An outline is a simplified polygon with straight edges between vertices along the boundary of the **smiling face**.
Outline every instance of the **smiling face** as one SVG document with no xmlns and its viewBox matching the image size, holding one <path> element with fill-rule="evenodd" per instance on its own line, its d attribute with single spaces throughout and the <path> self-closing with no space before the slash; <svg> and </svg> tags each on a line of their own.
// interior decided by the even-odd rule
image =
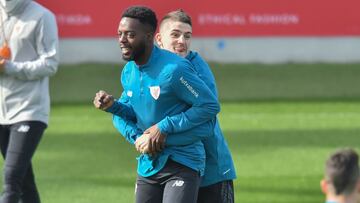
<svg viewBox="0 0 360 203">
<path fill-rule="evenodd" d="M 119 43 L 121 50 L 122 58 L 127 61 L 133 60 L 137 62 L 144 60 L 146 53 L 147 46 L 150 42 L 152 45 L 152 34 L 148 32 L 147 26 L 143 24 L 138 20 L 133 18 L 125 17 L 120 20 L 118 31 Z"/>
<path fill-rule="evenodd" d="M 168 50 L 181 56 L 184 57 L 188 54 L 189 49 L 191 41 L 192 33 L 192 28 L 189 24 L 178 21 L 173 20 L 171 19 L 167 19 L 166 21 L 161 24 L 160 31 L 156 36 L 156 40 L 158 45 L 162 48 Z"/>
</svg>

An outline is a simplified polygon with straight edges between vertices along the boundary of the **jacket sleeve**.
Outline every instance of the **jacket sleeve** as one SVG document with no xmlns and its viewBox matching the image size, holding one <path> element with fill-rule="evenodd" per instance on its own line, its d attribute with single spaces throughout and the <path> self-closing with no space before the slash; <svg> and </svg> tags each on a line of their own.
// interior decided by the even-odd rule
<svg viewBox="0 0 360 203">
<path fill-rule="evenodd" d="M 168 135 L 166 138 L 165 145 L 168 146 L 177 146 L 188 145 L 201 140 L 205 139 L 209 137 L 214 136 L 214 128 L 216 123 L 216 119 L 212 119 L 191 129 L 183 132 Z"/>
<path fill-rule="evenodd" d="M 165 142 L 166 146 L 179 146 L 191 144 L 195 142 L 206 138 L 213 135 L 215 123 L 214 119 L 209 121 L 191 129 L 187 131 L 182 132 L 168 135 Z M 123 117 L 113 114 L 113 125 L 117 130 L 126 140 L 133 145 L 137 138 L 143 134 L 143 130 L 139 128 L 134 120 L 128 119 L 124 119 Z"/>
<path fill-rule="evenodd" d="M 35 30 L 36 42 L 36 51 L 39 57 L 33 61 L 19 62 L 6 61 L 5 66 L 5 74 L 11 75 L 19 79 L 24 80 L 36 80 L 45 77 L 54 75 L 57 71 L 59 61 L 58 46 L 58 34 L 56 22 L 54 15 L 52 13 L 47 12 L 40 20 L 38 25 Z"/>
<path fill-rule="evenodd" d="M 120 99 L 115 102 L 117 106 L 121 106 L 119 107 L 113 107 L 114 106 L 113 104 L 112 108 L 107 110 L 112 110 L 114 111 L 109 111 L 107 112 L 113 113 L 113 124 L 114 126 L 117 130 L 126 140 L 132 144 L 136 141 L 137 137 L 138 137 L 143 134 L 143 132 L 136 124 L 136 117 L 134 112 L 132 109 L 131 105 L 129 104 L 129 100 L 124 91 L 121 96 Z"/>
<path fill-rule="evenodd" d="M 114 126 L 117 130 L 129 143 L 134 144 L 137 138 L 143 134 L 143 131 L 139 128 L 137 126 L 134 121 L 123 119 L 122 117 L 115 115 L 113 115 L 113 124 Z"/>
<path fill-rule="evenodd" d="M 106 110 L 114 115 L 112 119 L 114 126 L 117 130 L 126 140 L 132 144 L 134 144 L 137 138 L 143 134 L 143 130 L 139 128 L 136 124 L 136 117 L 132 110 L 132 109 L 127 100 L 127 96 L 123 93 L 121 98 L 117 101 L 117 105 L 125 106 L 124 109 L 130 108 L 128 109 L 130 110 L 121 112 L 121 110 L 117 111 L 116 109 L 122 109 L 119 107 L 113 108 L 113 111 L 109 111 L 110 109 Z M 214 128 L 215 124 L 215 119 L 212 119 L 189 130 L 183 132 L 177 133 L 172 134 L 167 136 L 165 144 L 167 146 L 179 146 L 191 144 L 195 142 L 203 139 L 213 135 Z"/>
<path fill-rule="evenodd" d="M 185 111 L 175 115 L 171 116 L 167 116 L 157 124 L 160 130 L 163 134 L 170 134 L 182 132 L 191 129 L 216 117 L 217 114 L 220 110 L 220 106 L 216 97 L 201 79 L 197 75 L 192 66 L 190 62 L 183 60 L 179 65 L 175 71 L 173 72 L 170 80 L 170 84 L 176 96 L 181 100 L 188 104 L 191 107 Z"/>
<path fill-rule="evenodd" d="M 119 100 L 115 100 L 112 106 L 106 109 L 106 113 L 107 112 L 114 114 L 114 115 L 122 118 L 127 120 L 131 120 L 135 122 L 136 122 L 136 117 L 135 112 L 134 112 L 132 107 L 129 103 L 129 101 L 125 92 L 123 92 Z"/>
</svg>

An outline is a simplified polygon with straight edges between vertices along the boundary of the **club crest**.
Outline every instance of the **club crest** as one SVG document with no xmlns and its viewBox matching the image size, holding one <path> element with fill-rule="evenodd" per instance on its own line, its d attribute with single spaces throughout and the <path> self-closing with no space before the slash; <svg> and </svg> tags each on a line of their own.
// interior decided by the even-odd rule
<svg viewBox="0 0 360 203">
<path fill-rule="evenodd" d="M 160 86 L 150 86 L 149 89 L 150 87 L 150 92 L 152 97 L 156 100 L 159 98 L 160 94 Z"/>
<path fill-rule="evenodd" d="M 133 92 L 130 90 L 127 91 L 127 96 L 130 97 L 134 96 L 133 95 Z"/>
</svg>

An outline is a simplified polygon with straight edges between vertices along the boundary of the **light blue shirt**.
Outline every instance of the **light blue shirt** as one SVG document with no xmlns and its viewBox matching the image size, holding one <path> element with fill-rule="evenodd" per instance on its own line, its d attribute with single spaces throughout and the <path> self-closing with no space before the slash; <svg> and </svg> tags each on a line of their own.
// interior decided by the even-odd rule
<svg viewBox="0 0 360 203">
<path fill-rule="evenodd" d="M 163 168 L 168 158 L 195 170 L 203 174 L 205 166 L 205 151 L 201 138 L 212 136 L 215 124 L 214 119 L 220 108 L 217 98 L 199 77 L 190 62 L 168 51 L 159 49 L 158 47 L 154 46 L 150 59 L 145 65 L 137 66 L 133 60 L 126 64 L 122 72 L 121 81 L 123 88 L 123 92 L 121 98 L 117 101 L 107 111 L 113 113 L 113 122 L 118 131 L 132 144 L 142 132 L 153 125 L 157 124 L 161 132 L 167 135 L 166 148 L 154 157 L 144 154 L 138 156 L 138 174 L 145 177 L 155 174 Z"/>
</svg>

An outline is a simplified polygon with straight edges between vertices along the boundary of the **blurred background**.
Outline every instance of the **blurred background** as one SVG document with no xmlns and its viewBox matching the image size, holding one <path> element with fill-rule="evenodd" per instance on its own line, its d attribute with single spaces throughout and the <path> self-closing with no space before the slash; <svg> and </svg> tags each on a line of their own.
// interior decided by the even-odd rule
<svg viewBox="0 0 360 203">
<path fill-rule="evenodd" d="M 216 1 L 161 1 L 157 0 L 139 1 L 121 1 L 111 0 L 100 4 L 94 0 L 86 1 L 78 0 L 74 2 L 66 1 L 62 2 L 58 1 L 38 0 L 56 14 L 61 39 L 60 46 L 61 67 L 59 73 L 54 79 L 55 88 L 74 87 L 66 89 L 67 95 L 63 95 L 63 91 L 53 90 L 53 102 L 76 101 L 80 102 L 90 99 L 93 95 L 94 89 L 88 92 L 85 87 L 96 86 L 95 90 L 101 87 L 97 82 L 103 78 L 108 82 L 116 81 L 102 88 L 111 88 L 113 94 L 119 95 L 118 79 L 119 72 L 105 74 L 112 68 L 117 71 L 121 69 L 123 63 L 117 41 L 117 29 L 120 17 L 124 9 L 131 5 L 147 5 L 156 11 L 159 21 L 167 12 L 177 9 L 182 8 L 192 16 L 193 26 L 193 34 L 192 49 L 197 51 L 209 62 L 217 78 L 221 100 L 233 101 L 246 100 L 279 99 L 345 99 L 359 98 L 359 88 L 355 88 L 357 81 L 356 77 L 357 65 L 360 61 L 360 15 L 357 11 L 358 1 L 354 0 L 347 0 L 343 2 L 320 0 L 311 1 L 305 0 L 240 0 L 225 0 L 220 3 Z M 82 84 L 77 80 L 69 77 L 77 77 L 76 72 L 88 77 L 86 84 Z M 57 81 L 63 83 L 66 79 L 66 84 L 57 85 Z M 68 67 L 77 67 L 70 70 L 64 70 Z M 80 87 L 75 89 L 73 83 Z"/>
<path fill-rule="evenodd" d="M 130 0 L 84 1 L 37 0 L 56 14 L 59 29 L 61 62 L 58 73 L 51 79 L 52 112 L 50 124 L 34 158 L 35 168 L 43 202 L 50 203 L 134 202 L 134 187 L 136 175 L 136 150 L 112 127 L 111 116 L 92 107 L 92 99 L 98 90 L 103 89 L 118 97 L 122 91 L 119 79 L 123 65 L 117 41 L 117 27 L 123 10 L 131 5 L 146 5 L 154 9 L 159 20 L 168 12 L 182 8 L 193 17 L 193 36 L 192 49 L 200 53 L 209 63 L 217 82 L 222 109 L 219 118 L 234 159 L 238 177 L 235 181 L 236 202 L 252 203 L 259 202 L 284 203 L 299 202 L 306 203 L 323 202 L 324 198 L 319 187 L 319 182 L 323 175 L 324 161 L 336 148 L 351 147 L 360 150 L 360 17 L 358 0 L 329 1 L 325 0 L 255 0 L 190 1 Z"/>
</svg>

